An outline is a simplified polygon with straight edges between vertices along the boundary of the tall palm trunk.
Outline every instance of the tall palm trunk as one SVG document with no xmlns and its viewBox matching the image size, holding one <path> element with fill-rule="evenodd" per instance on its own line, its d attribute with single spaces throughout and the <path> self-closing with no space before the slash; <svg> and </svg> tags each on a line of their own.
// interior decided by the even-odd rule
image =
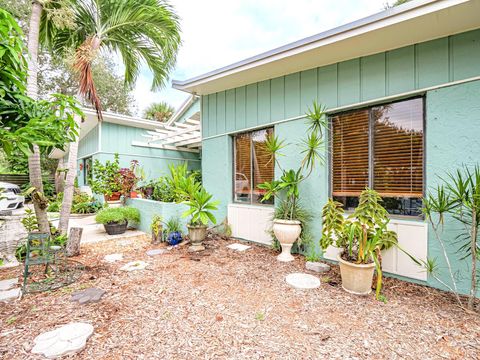
<svg viewBox="0 0 480 360">
<path fill-rule="evenodd" d="M 58 229 L 62 234 L 66 234 L 68 229 L 69 219 L 73 202 L 74 188 L 74 184 L 77 171 L 77 159 L 79 140 L 77 135 L 76 141 L 69 143 L 69 150 L 67 168 L 67 173 L 64 186 L 64 192 L 63 199 L 61 207 L 59 225 Z M 80 128 L 81 118 L 77 115 L 75 115 L 75 121 L 79 129 Z"/>
<path fill-rule="evenodd" d="M 27 90 L 27 95 L 34 99 L 38 99 L 38 84 L 37 80 L 38 70 L 38 59 L 39 37 L 40 21 L 43 7 L 37 0 L 32 1 L 32 12 L 30 20 L 28 42 L 28 50 L 29 54 L 28 65 Z M 40 157 L 40 150 L 38 146 L 34 144 L 33 149 L 33 153 L 29 158 L 28 162 L 29 166 L 29 176 L 31 185 L 37 190 L 32 197 L 36 216 L 40 231 L 50 233 L 50 229 L 46 210 L 47 204 L 43 195 L 43 190 L 42 175 Z"/>
</svg>

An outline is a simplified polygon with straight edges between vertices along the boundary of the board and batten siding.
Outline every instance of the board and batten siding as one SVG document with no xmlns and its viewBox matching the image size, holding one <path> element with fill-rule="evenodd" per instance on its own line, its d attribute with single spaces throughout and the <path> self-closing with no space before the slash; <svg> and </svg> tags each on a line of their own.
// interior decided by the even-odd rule
<svg viewBox="0 0 480 360">
<path fill-rule="evenodd" d="M 397 95 L 474 77 L 480 76 L 480 29 L 355 59 L 291 74 L 276 78 L 212 94 L 202 96 L 202 137 L 206 138 L 221 134 L 239 131 L 302 115 L 306 112 L 315 99 L 330 109 L 337 108 Z"/>
<path fill-rule="evenodd" d="M 78 153 L 78 158 L 82 158 L 90 155 L 96 153 L 99 149 L 99 126 L 98 124 L 90 130 L 79 142 Z M 68 160 L 68 157 L 65 159 Z"/>
</svg>

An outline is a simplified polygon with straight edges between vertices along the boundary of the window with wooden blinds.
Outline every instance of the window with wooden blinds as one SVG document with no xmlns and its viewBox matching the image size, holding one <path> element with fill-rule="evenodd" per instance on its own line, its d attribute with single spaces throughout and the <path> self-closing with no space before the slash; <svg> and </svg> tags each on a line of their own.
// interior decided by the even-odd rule
<svg viewBox="0 0 480 360">
<path fill-rule="evenodd" d="M 373 142 L 374 146 L 374 165 L 373 188 L 384 197 L 397 197 L 418 198 L 423 196 L 423 103 L 421 98 L 408 101 L 372 108 L 372 120 L 374 124 Z"/>
<path fill-rule="evenodd" d="M 234 162 L 235 164 L 234 201 L 239 202 L 261 204 L 269 204 L 273 203 L 273 199 L 262 203 L 261 200 L 265 191 L 257 188 L 258 184 L 268 181 L 272 181 L 274 176 L 274 162 L 269 154 L 266 150 L 265 142 L 268 136 L 273 133 L 273 128 L 265 129 L 241 134 L 234 136 L 234 153 L 235 157 Z"/>
<path fill-rule="evenodd" d="M 333 195 L 345 197 L 352 196 L 359 196 L 362 190 L 368 186 L 369 145 L 369 110 L 361 110 L 339 115 L 332 118 L 333 131 L 332 132 L 332 155 L 333 173 L 332 175 Z"/>
<path fill-rule="evenodd" d="M 332 195 L 334 199 L 343 203 L 346 209 L 352 209 L 358 205 L 358 197 L 361 191 L 367 186 L 376 190 L 383 197 L 384 205 L 390 213 L 401 215 L 419 215 L 423 193 L 424 175 L 424 129 L 423 98 L 418 98 L 331 116 L 332 131 Z"/>
</svg>

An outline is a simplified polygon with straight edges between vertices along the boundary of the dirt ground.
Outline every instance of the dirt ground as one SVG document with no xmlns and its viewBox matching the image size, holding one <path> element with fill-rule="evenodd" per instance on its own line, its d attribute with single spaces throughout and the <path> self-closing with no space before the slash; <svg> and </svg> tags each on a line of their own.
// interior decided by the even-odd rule
<svg viewBox="0 0 480 360">
<path fill-rule="evenodd" d="M 318 289 L 306 291 L 294 290 L 283 281 L 288 273 L 304 271 L 304 258 L 300 257 L 288 264 L 276 262 L 274 251 L 256 245 L 245 252 L 234 252 L 226 247 L 232 240 L 210 239 L 207 243 L 207 250 L 197 255 L 191 255 L 184 246 L 155 257 L 148 257 L 144 252 L 154 247 L 146 241 L 138 240 L 125 244 L 118 241 L 84 245 L 77 260 L 88 266 L 80 281 L 72 285 L 49 293 L 29 294 L 16 303 L 0 304 L 0 359 L 42 359 L 30 353 L 34 338 L 41 333 L 73 321 L 91 322 L 95 330 L 85 349 L 71 359 L 371 359 L 480 359 L 480 317 L 463 311 L 456 306 L 452 297 L 441 291 L 392 279 L 385 279 L 386 304 L 375 300 L 374 296 L 356 297 L 342 290 L 336 266 L 327 274 L 321 275 L 322 285 Z M 99 303 L 80 305 L 70 301 L 72 291 L 95 286 L 108 291 Z M 123 263 L 141 259 L 149 263 L 148 269 L 128 273 L 119 270 Z M 124 261 L 114 264 L 103 262 L 103 256 L 112 253 L 124 253 Z M 1 272 L 1 279 L 20 274 L 21 268 L 8 273 Z"/>
</svg>

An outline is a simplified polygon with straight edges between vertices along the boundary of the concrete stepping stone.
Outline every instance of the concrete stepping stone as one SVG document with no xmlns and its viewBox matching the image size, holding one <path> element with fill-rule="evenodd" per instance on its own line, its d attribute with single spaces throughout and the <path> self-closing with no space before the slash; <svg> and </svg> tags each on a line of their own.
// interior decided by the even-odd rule
<svg viewBox="0 0 480 360">
<path fill-rule="evenodd" d="M 127 272 L 138 270 L 144 270 L 148 265 L 149 264 L 143 261 L 133 261 L 126 264 L 122 267 L 119 269 L 123 271 L 129 271 Z"/>
<path fill-rule="evenodd" d="M 107 292 L 103 290 L 98 288 L 90 288 L 80 291 L 78 291 L 72 294 L 71 301 L 78 301 L 79 304 L 83 304 L 95 302 L 99 302 L 102 297 L 102 296 Z"/>
<path fill-rule="evenodd" d="M 161 255 L 167 253 L 167 250 L 165 249 L 151 249 L 146 252 L 147 255 L 152 257 L 154 256 Z"/>
<path fill-rule="evenodd" d="M 105 256 L 104 259 L 107 262 L 112 263 L 123 260 L 123 254 L 116 253 L 114 254 L 110 254 Z"/>
<path fill-rule="evenodd" d="M 237 251 L 241 251 L 239 252 L 245 251 L 251 248 L 251 246 L 246 245 L 238 243 L 234 243 L 227 246 L 227 248 Z"/>
<path fill-rule="evenodd" d="M 6 291 L 11 289 L 17 286 L 18 282 L 18 278 L 10 278 L 12 279 L 8 279 L 0 281 L 0 291 Z"/>
<path fill-rule="evenodd" d="M 315 262 L 307 261 L 306 264 L 306 269 L 312 271 L 320 273 L 324 273 L 329 271 L 330 270 L 330 266 L 327 264 L 319 262 Z"/>
<path fill-rule="evenodd" d="M 0 291 L 0 302 L 6 302 L 18 299 L 21 295 L 21 289 L 19 288 L 12 288 L 14 289 Z"/>
<path fill-rule="evenodd" d="M 297 289 L 314 289 L 319 287 L 320 285 L 320 280 L 316 277 L 312 275 L 304 273 L 293 273 L 286 276 L 285 281 L 291 286 Z"/>
<path fill-rule="evenodd" d="M 34 346 L 32 349 L 32 353 L 37 354 L 41 354 L 50 359 L 55 359 L 65 355 L 72 355 L 77 353 L 85 348 L 87 339 L 93 334 L 94 327 L 90 324 L 86 323 L 70 323 L 54 330 L 47 332 L 41 334 L 34 339 Z"/>
</svg>

